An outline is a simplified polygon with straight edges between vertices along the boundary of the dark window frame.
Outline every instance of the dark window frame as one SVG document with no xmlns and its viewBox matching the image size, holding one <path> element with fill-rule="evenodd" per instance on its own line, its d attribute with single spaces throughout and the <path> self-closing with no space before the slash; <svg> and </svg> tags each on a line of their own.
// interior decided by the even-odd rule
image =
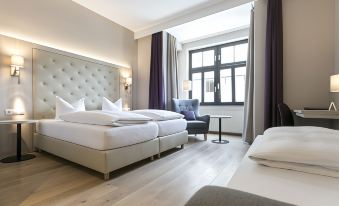
<svg viewBox="0 0 339 206">
<path fill-rule="evenodd" d="M 244 102 L 236 102 L 235 99 L 235 69 L 241 67 L 246 67 L 246 61 L 235 62 L 231 63 L 221 64 L 221 49 L 224 47 L 234 46 L 242 44 L 248 43 L 248 39 L 244 39 L 228 43 L 192 50 L 189 51 L 189 78 L 192 82 L 192 77 L 193 73 L 201 73 L 201 96 L 202 102 L 201 100 L 201 105 L 207 105 L 213 106 L 218 105 L 222 106 L 223 105 L 240 105 L 238 106 L 244 105 Z M 232 77 L 232 102 L 221 102 L 221 97 L 220 88 L 218 89 L 217 85 L 220 84 L 220 71 L 224 69 L 231 69 Z M 214 50 L 215 57 L 213 66 L 207 66 L 203 67 L 192 68 L 192 54 L 200 52 L 208 51 L 210 50 Z M 205 83 L 204 72 L 214 71 L 214 89 L 215 87 L 214 95 L 214 102 L 204 102 L 204 97 Z M 192 98 L 192 91 L 189 92 L 189 97 Z M 220 55 L 220 58 L 217 57 Z"/>
</svg>

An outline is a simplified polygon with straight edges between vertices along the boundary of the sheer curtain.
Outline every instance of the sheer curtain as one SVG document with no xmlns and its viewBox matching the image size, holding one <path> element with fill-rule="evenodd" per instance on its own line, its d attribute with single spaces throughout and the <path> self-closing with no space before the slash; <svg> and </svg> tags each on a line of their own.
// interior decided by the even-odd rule
<svg viewBox="0 0 339 206">
<path fill-rule="evenodd" d="M 253 97 L 254 91 L 254 10 L 252 7 L 251 14 L 250 27 L 249 32 L 248 49 L 248 53 L 246 69 L 246 81 L 245 92 L 244 113 L 244 124 L 242 136 L 243 141 L 244 141 L 251 144 L 253 141 L 255 137 L 254 124 L 254 95 Z"/>
<path fill-rule="evenodd" d="M 178 70 L 177 50 L 177 41 L 175 37 L 168 33 L 167 34 L 167 65 L 166 70 L 167 68 L 166 83 L 166 98 L 167 102 L 166 107 L 167 111 L 172 109 L 172 98 L 178 98 L 178 73 L 177 68 Z"/>
</svg>

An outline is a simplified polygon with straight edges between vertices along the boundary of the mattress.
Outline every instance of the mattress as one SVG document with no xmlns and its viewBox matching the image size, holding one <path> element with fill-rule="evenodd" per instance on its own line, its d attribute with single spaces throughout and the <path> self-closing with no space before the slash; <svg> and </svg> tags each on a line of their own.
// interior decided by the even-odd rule
<svg viewBox="0 0 339 206">
<path fill-rule="evenodd" d="M 337 205 L 339 201 L 339 178 L 335 178 L 306 173 L 263 166 L 256 163 L 248 158 L 249 152 L 257 146 L 255 141 L 245 156 L 241 164 L 228 184 L 228 187 L 239 190 L 255 194 L 277 200 L 298 205 L 316 206 L 323 205 Z"/>
<path fill-rule="evenodd" d="M 156 123 L 151 122 L 146 124 L 129 126 L 121 127 L 116 127 L 95 125 L 75 123 L 66 122 L 61 120 L 55 120 L 50 119 L 48 120 L 40 120 L 37 127 L 37 133 L 50 137 L 58 139 L 76 144 L 98 150 L 109 150 L 123 147 L 151 140 L 157 137 L 158 132 L 158 128 Z"/>
<path fill-rule="evenodd" d="M 173 120 L 159 121 L 155 121 L 158 126 L 159 131 L 158 132 L 158 136 L 161 137 L 177 133 L 185 131 L 187 126 L 187 121 L 184 119 L 175 119 Z"/>
</svg>

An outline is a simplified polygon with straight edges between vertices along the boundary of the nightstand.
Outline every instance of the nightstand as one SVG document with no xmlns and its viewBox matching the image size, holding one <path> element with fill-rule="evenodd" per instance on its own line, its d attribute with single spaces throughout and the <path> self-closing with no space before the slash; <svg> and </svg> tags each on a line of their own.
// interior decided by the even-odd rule
<svg viewBox="0 0 339 206">
<path fill-rule="evenodd" d="M 1 122 L 0 120 L 0 125 L 16 124 L 17 126 L 17 145 L 16 156 L 13 156 L 7 157 L 1 160 L 1 162 L 5 163 L 9 163 L 16 162 L 24 161 L 35 158 L 35 155 L 31 154 L 26 154 L 22 155 L 21 152 L 21 125 L 24 124 L 33 124 L 37 123 L 37 120 L 2 120 Z"/>
</svg>

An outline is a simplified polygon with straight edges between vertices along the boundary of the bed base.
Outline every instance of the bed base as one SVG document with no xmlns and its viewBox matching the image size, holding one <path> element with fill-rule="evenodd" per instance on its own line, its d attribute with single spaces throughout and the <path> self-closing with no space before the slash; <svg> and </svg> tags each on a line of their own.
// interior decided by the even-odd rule
<svg viewBox="0 0 339 206">
<path fill-rule="evenodd" d="M 158 155 L 160 159 L 160 153 L 178 146 L 184 147 L 182 146 L 188 142 L 187 130 L 182 132 L 162 137 L 159 137 L 152 140 L 120 148 L 102 151 L 86 147 L 76 144 L 54 138 L 36 133 L 34 135 L 34 147 L 39 151 L 44 151 L 94 170 L 104 174 L 104 180 L 109 180 L 109 173 L 113 171 L 147 158 L 154 160 L 154 155 Z"/>
<path fill-rule="evenodd" d="M 185 145 L 188 141 L 188 133 L 187 131 L 183 131 L 183 132 L 176 133 L 171 135 L 160 137 L 158 137 L 159 141 L 159 152 L 158 156 L 160 159 L 160 153 L 161 153 L 170 149 L 174 148 L 178 146 L 181 146 L 181 148 L 184 148 L 184 143 Z"/>
<path fill-rule="evenodd" d="M 129 146 L 105 151 L 97 150 L 61 140 L 43 135 L 39 134 L 34 134 L 34 143 L 35 147 L 39 149 L 63 158 L 94 170 L 103 173 L 105 180 L 109 179 L 109 173 L 113 171 L 144 159 L 149 158 L 159 153 L 159 140 L 158 138 L 145 142 Z"/>
</svg>

